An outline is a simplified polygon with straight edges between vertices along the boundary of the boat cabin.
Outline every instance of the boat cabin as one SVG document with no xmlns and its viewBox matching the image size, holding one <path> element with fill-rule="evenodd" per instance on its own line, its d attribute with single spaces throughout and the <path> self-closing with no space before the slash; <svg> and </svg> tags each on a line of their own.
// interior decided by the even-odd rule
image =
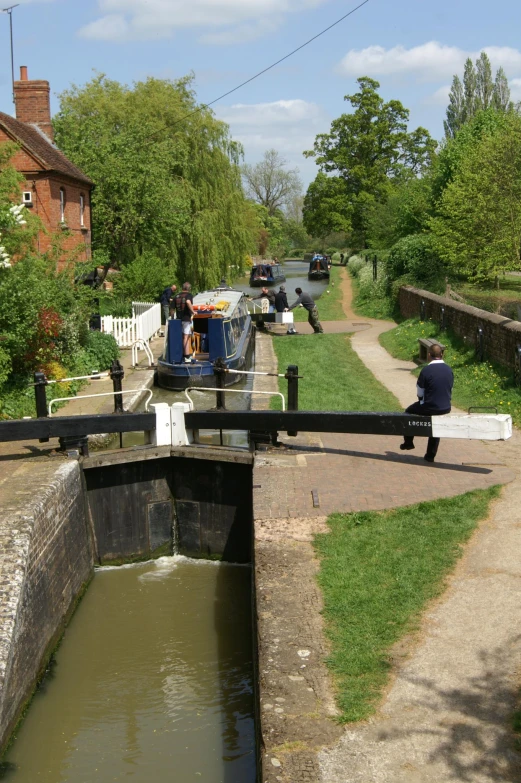
<svg viewBox="0 0 521 783">
<path fill-rule="evenodd" d="M 286 279 L 281 265 L 277 263 L 272 263 L 267 261 L 256 264 L 252 268 L 250 278 L 250 286 L 257 287 L 284 282 Z"/>
</svg>

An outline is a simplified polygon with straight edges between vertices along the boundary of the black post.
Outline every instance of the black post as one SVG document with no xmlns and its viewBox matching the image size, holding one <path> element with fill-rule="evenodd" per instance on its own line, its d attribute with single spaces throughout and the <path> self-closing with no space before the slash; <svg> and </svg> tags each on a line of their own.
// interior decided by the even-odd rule
<svg viewBox="0 0 521 783">
<path fill-rule="evenodd" d="M 373 281 L 377 281 L 378 272 L 378 270 L 377 263 L 378 265 L 377 258 L 376 254 L 373 258 Z"/>
<path fill-rule="evenodd" d="M 288 382 L 288 411 L 298 411 L 298 366 L 292 365 L 288 365 L 285 377 Z M 287 431 L 288 436 L 296 437 L 299 433 L 295 431 Z"/>
<path fill-rule="evenodd" d="M 225 401 L 225 380 L 226 366 L 224 358 L 219 357 L 214 361 L 214 370 L 216 389 L 216 410 L 226 410 Z"/>
<path fill-rule="evenodd" d="M 36 412 L 37 418 L 44 418 L 48 417 L 46 394 L 46 387 L 48 384 L 45 374 L 41 372 L 35 372 L 34 375 L 35 400 L 36 406 Z M 38 441 L 42 443 L 49 442 L 49 438 L 40 438 Z"/>
<path fill-rule="evenodd" d="M 441 306 L 441 316 L 440 327 L 441 331 L 445 331 L 446 327 L 446 318 L 445 307 Z"/>
<path fill-rule="evenodd" d="M 420 306 L 420 321 L 425 321 L 426 311 L 425 303 L 424 299 L 421 299 Z"/>
<path fill-rule="evenodd" d="M 517 385 L 521 386 L 521 345 L 518 344 L 516 347 L 514 369 L 514 379 Z"/>
<path fill-rule="evenodd" d="M 124 377 L 124 370 L 119 360 L 114 360 L 110 369 L 110 376 L 113 382 L 114 398 L 114 413 L 124 413 L 123 404 L 123 399 L 122 395 L 117 393 L 122 391 L 122 381 Z"/>
<path fill-rule="evenodd" d="M 484 335 L 482 327 L 477 327 L 477 343 L 476 348 L 477 358 L 479 362 L 484 362 Z"/>
</svg>

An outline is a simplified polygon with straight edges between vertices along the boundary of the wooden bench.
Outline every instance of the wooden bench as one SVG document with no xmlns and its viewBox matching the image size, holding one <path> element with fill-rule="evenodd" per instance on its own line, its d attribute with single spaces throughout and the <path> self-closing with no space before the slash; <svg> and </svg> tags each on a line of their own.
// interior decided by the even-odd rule
<svg viewBox="0 0 521 783">
<path fill-rule="evenodd" d="M 430 348 L 434 345 L 440 345 L 443 351 L 445 350 L 445 346 L 435 339 L 423 338 L 418 338 L 419 348 L 419 357 L 421 362 L 428 362 L 428 355 Z"/>
</svg>

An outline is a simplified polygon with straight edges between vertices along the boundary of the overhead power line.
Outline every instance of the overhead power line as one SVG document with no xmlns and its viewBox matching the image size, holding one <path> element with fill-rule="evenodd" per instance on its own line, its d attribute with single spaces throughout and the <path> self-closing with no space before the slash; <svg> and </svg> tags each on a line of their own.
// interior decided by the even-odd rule
<svg viewBox="0 0 521 783">
<path fill-rule="evenodd" d="M 148 138 L 149 143 L 156 136 L 165 130 L 174 127 L 194 115 L 212 106 L 255 80 L 288 59 L 331 30 L 364 6 L 371 0 L 365 0 L 354 8 L 308 40 L 287 54 L 235 87 L 216 98 L 210 102 L 202 105 L 196 109 L 188 113 L 172 124 L 152 133 Z"/>
</svg>

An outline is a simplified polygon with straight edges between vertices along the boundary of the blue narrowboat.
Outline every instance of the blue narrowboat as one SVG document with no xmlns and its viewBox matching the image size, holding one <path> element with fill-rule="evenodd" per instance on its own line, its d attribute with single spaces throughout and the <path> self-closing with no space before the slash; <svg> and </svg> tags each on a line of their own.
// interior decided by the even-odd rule
<svg viewBox="0 0 521 783">
<path fill-rule="evenodd" d="M 255 264 L 252 268 L 249 283 L 250 287 L 257 287 L 273 285 L 273 284 L 285 282 L 286 278 L 281 265 L 277 263 L 266 262 Z"/>
<path fill-rule="evenodd" d="M 330 265 L 327 256 L 316 254 L 310 263 L 308 275 L 309 280 L 329 279 L 330 275 Z"/>
<path fill-rule="evenodd" d="M 216 386 L 212 363 L 218 358 L 224 358 L 227 368 L 241 370 L 246 368 L 248 353 L 253 335 L 252 320 L 248 311 L 246 297 L 243 292 L 223 287 L 197 294 L 193 302 L 194 310 L 192 344 L 193 354 L 191 363 L 185 363 L 183 359 L 183 347 L 182 322 L 176 318 L 167 320 L 165 347 L 162 357 L 158 361 L 157 382 L 160 387 L 172 390 L 182 390 L 189 387 L 198 386 L 211 387 Z M 243 376 L 228 372 L 225 376 L 225 385 L 231 385 L 239 381 Z"/>
</svg>

